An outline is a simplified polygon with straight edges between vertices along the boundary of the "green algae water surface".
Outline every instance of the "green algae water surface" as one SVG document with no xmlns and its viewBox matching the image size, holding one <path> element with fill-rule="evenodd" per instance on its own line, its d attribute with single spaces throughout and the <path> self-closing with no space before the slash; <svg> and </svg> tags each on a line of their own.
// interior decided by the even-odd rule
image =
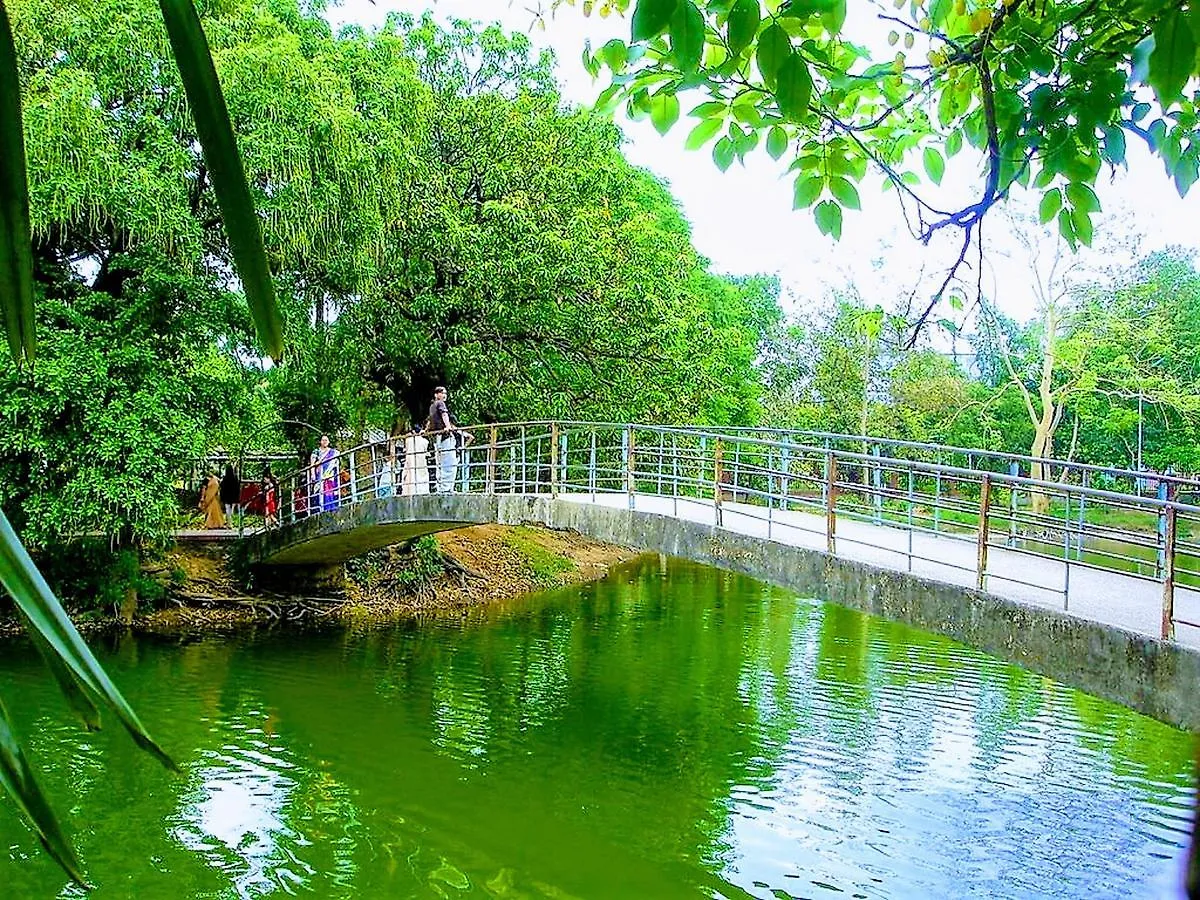
<svg viewBox="0 0 1200 900">
<path fill-rule="evenodd" d="M 276 632 L 188 640 L 124 639 L 102 651 L 103 660 L 146 722 L 182 765 L 183 776 L 169 775 L 114 727 L 90 736 L 73 725 L 35 655 L 21 643 L 2 646 L 0 685 L 94 882 L 94 898 L 415 897 L 641 898 L 708 897 L 927 898 L 1174 897 L 1183 854 L 1193 777 L 1189 736 L 939 637 L 789 594 L 725 572 L 649 557 L 620 568 L 600 583 L 525 599 L 449 622 L 357 631 Z M 0 893 L 4 898 L 79 897 L 5 803 L 0 802 Z"/>
</svg>

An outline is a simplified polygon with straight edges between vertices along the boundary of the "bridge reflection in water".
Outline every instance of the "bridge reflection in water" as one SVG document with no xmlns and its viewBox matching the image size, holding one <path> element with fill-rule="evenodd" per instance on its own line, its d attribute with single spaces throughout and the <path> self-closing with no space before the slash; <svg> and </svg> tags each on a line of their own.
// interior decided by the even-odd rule
<svg viewBox="0 0 1200 900">
<path fill-rule="evenodd" d="M 587 522 L 563 510 L 580 505 L 617 508 L 694 523 L 791 547 L 804 548 L 989 594 L 1200 648 L 1200 483 L 1162 476 L 1150 483 L 1143 473 L 966 449 L 853 436 L 757 429 L 675 427 L 573 422 L 527 422 L 465 429 L 475 440 L 459 451 L 454 496 L 390 497 L 403 469 L 403 440 L 366 444 L 340 453 L 342 480 L 335 504 L 323 503 L 311 469 L 299 469 L 280 480 L 280 527 L 251 533 L 254 558 L 275 564 L 335 562 L 374 547 L 441 530 L 496 521 Z"/>
</svg>

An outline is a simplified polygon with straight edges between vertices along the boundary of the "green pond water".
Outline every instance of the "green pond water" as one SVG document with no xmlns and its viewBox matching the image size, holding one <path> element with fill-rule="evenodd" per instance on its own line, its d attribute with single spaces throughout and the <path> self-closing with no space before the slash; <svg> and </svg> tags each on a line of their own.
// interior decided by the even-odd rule
<svg viewBox="0 0 1200 900">
<path fill-rule="evenodd" d="M 380 629 L 284 630 L 183 640 L 127 638 L 100 648 L 102 659 L 148 725 L 181 764 L 182 776 L 169 774 L 112 726 L 92 736 L 75 727 L 35 655 L 23 643 L 0 644 L 0 686 L 93 880 L 95 898 L 328 897 L 332 898 L 477 897 L 622 898 L 721 897 L 991 898 L 1176 896 L 1193 788 L 1192 741 L 1181 732 L 946 640 L 706 568 L 645 556 L 598 583 L 499 605 L 459 619 Z M 77 896 L 4 801 L 0 803 L 0 897 Z"/>
</svg>

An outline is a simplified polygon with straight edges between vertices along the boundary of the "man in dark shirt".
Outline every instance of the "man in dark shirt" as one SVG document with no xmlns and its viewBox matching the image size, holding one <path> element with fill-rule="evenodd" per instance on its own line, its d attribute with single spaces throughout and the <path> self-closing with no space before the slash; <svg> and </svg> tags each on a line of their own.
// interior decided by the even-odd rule
<svg viewBox="0 0 1200 900">
<path fill-rule="evenodd" d="M 457 464 L 455 429 L 447 404 L 448 393 L 445 387 L 435 387 L 433 400 L 429 413 L 430 430 L 436 442 L 437 454 L 437 468 L 436 489 L 438 493 L 452 493 L 456 474 Z"/>
</svg>

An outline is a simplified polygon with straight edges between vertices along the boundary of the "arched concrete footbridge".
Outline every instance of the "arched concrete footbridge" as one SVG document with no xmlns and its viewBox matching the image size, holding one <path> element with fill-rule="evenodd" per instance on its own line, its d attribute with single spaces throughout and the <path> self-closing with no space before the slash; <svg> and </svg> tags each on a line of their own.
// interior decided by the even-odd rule
<svg viewBox="0 0 1200 900">
<path fill-rule="evenodd" d="M 366 445 L 341 454 L 338 482 L 304 469 L 282 480 L 280 526 L 246 535 L 241 550 L 250 562 L 271 567 L 328 567 L 365 552 L 422 535 L 481 524 L 535 525 L 572 530 L 604 541 L 735 570 L 813 596 L 946 635 L 1177 725 L 1200 730 L 1200 575 L 1190 535 L 1200 533 L 1200 507 L 1184 501 L 1197 486 L 1179 479 L 1149 498 L 1136 490 L 1137 474 L 1043 461 L 1058 468 L 1035 480 L 1019 472 L 1031 460 L 974 450 L 880 441 L 862 449 L 862 438 L 799 433 L 548 422 L 478 428 L 475 443 L 442 459 L 459 467 L 444 472 L 455 493 L 392 496 L 405 462 L 400 443 Z M 1120 510 L 1123 529 L 1106 524 Z"/>
</svg>

